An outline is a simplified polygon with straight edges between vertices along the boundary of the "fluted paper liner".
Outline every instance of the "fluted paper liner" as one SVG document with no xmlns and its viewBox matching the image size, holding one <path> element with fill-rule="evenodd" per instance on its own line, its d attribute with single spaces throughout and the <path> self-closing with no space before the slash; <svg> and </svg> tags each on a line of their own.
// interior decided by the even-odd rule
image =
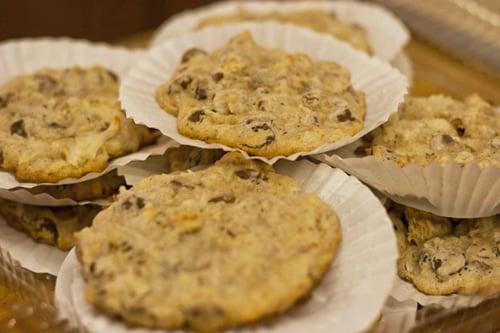
<svg viewBox="0 0 500 333">
<path fill-rule="evenodd" d="M 409 282 L 405 281 L 400 278 L 397 278 L 394 284 L 393 290 L 391 292 L 391 297 L 401 302 L 410 300 L 415 301 L 423 306 L 436 305 L 448 309 L 455 309 L 465 307 L 472 307 L 477 305 L 488 298 L 480 295 L 463 295 L 455 294 L 443 296 L 426 295 L 417 289 Z"/>
<path fill-rule="evenodd" d="M 386 302 L 382 311 L 380 320 L 374 329 L 369 331 L 375 333 L 384 333 L 395 332 L 402 333 L 407 332 L 415 325 L 418 306 L 417 301 L 411 300 L 399 301 L 392 297 L 389 297 Z"/>
<path fill-rule="evenodd" d="M 315 156 L 318 160 L 342 169 L 346 172 L 357 177 L 364 182 L 382 192 L 396 202 L 442 216 L 457 218 L 474 218 L 492 216 L 500 213 L 500 168 L 493 166 L 481 169 L 476 163 L 468 163 L 464 165 L 453 162 L 444 165 L 432 164 L 426 167 L 422 167 L 412 164 L 400 167 L 392 161 L 382 161 L 373 156 L 357 157 L 353 154 L 354 147 L 360 146 L 358 142 L 334 152 Z"/>
<path fill-rule="evenodd" d="M 45 67 L 60 68 L 77 65 L 84 66 L 101 65 L 113 71 L 122 79 L 129 70 L 140 53 L 127 50 L 123 48 L 111 47 L 104 44 L 91 43 L 83 40 L 75 40 L 64 38 L 42 38 L 38 39 L 25 39 L 8 41 L 0 44 L 0 85 L 17 76 L 31 73 Z M 153 154 L 162 154 L 168 145 L 168 140 L 160 140 L 155 144 L 146 146 L 135 152 L 110 160 L 107 168 L 101 172 L 95 173 L 89 173 L 79 179 L 67 178 L 56 183 L 44 183 L 50 185 L 75 183 L 95 178 L 131 161 L 144 159 Z M 5 171 L 0 171 L 0 188 L 11 189 L 18 187 L 30 188 L 42 184 L 42 183 L 19 182 L 12 173 Z"/>
<path fill-rule="evenodd" d="M 343 238 L 338 252 L 330 270 L 322 281 L 313 291 L 310 299 L 304 303 L 299 305 L 267 324 L 231 330 L 228 332 L 288 332 L 329 333 L 333 330 L 345 333 L 358 332 L 369 327 L 378 317 L 391 290 L 396 272 L 397 250 L 395 236 L 384 208 L 370 190 L 355 178 L 348 176 L 340 170 L 302 160 L 294 163 L 282 161 L 276 165 L 277 172 L 294 177 L 306 190 L 317 193 L 323 200 L 334 208 L 340 218 Z M 133 329 L 93 309 L 84 299 L 84 283 L 80 268 L 73 250 L 63 264 L 56 286 L 56 301 L 70 317 L 72 311 L 77 314 L 77 318 L 92 332 L 120 333 L 173 332 L 164 330 Z"/>
<path fill-rule="evenodd" d="M 407 53 L 405 51 L 401 51 L 391 62 L 392 66 L 393 66 L 399 70 L 407 79 L 410 87 L 412 86 L 413 82 L 414 75 L 413 70 L 413 65 L 411 60 Z"/>
<path fill-rule="evenodd" d="M 25 234 L 9 226 L 1 216 L 0 219 L 0 246 L 9 252 L 12 258 L 20 263 L 25 268 L 37 273 L 49 273 L 56 276 L 58 272 L 67 254 L 67 253 L 53 246 L 35 242 L 34 240 Z"/>
<path fill-rule="evenodd" d="M 264 161 L 271 164 L 280 159 L 294 160 L 301 156 L 321 153 L 342 147 L 354 141 L 383 123 L 395 112 L 407 91 L 407 79 L 396 69 L 376 58 L 370 57 L 327 35 L 315 33 L 310 30 L 291 25 L 268 22 L 260 24 L 247 23 L 226 25 L 219 27 L 212 27 L 171 39 L 144 54 L 136 63 L 127 76 L 120 89 L 120 100 L 127 113 L 135 122 L 159 129 L 165 135 L 182 144 L 204 148 L 218 148 L 228 151 L 237 149 L 219 144 L 210 144 L 181 135 L 177 130 L 177 118 L 163 110 L 156 101 L 155 94 L 157 87 L 169 80 L 177 67 L 184 52 L 191 48 L 196 47 L 211 51 L 223 45 L 232 37 L 243 31 L 249 30 L 259 45 L 268 48 L 280 48 L 288 52 L 302 52 L 316 59 L 334 61 L 350 70 L 353 87 L 365 93 L 367 105 L 367 112 L 363 130 L 351 137 L 345 137 L 333 143 L 323 145 L 311 151 L 300 152 L 287 156 L 277 156 L 271 159 L 257 156 L 251 156 L 240 150 L 247 157 Z"/>
<path fill-rule="evenodd" d="M 209 17 L 235 13 L 242 8 L 252 12 L 264 13 L 273 12 L 283 12 L 298 11 L 308 9 L 318 9 L 335 13 L 342 20 L 360 25 L 367 32 L 369 41 L 376 56 L 384 60 L 390 61 L 400 52 L 409 40 L 409 33 L 401 21 L 393 14 L 381 6 L 374 4 L 351 1 L 228 1 L 220 2 L 193 10 L 189 10 L 176 15 L 166 21 L 156 32 L 152 42 L 153 46 L 159 45 L 166 40 L 194 30 L 201 21 Z"/>
</svg>

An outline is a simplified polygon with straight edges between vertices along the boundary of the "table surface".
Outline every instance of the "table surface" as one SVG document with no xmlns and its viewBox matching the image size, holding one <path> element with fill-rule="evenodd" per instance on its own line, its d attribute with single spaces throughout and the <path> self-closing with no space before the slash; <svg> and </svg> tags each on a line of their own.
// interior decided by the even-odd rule
<svg viewBox="0 0 500 333">
<path fill-rule="evenodd" d="M 405 49 L 413 64 L 414 77 L 411 94 L 421 96 L 426 96 L 431 94 L 442 93 L 462 98 L 473 93 L 477 93 L 495 104 L 500 105 L 500 80 L 491 77 L 472 68 L 419 39 L 413 38 Z M 0 332 L 24 333 L 40 331 L 39 327 L 40 317 L 32 314 L 32 308 L 25 309 L 22 297 L 6 288 L 4 280 L 0 279 Z M 146 47 L 153 32 L 148 31 L 118 40 L 115 44 L 133 48 Z M 55 279 L 44 275 L 36 277 L 40 283 L 53 290 Z M 430 328 L 418 332 L 442 332 L 442 328 Z M 54 328 L 43 332 L 57 332 Z M 457 327 L 455 332 L 463 331 Z M 495 318 L 499 318 L 497 310 Z"/>
</svg>

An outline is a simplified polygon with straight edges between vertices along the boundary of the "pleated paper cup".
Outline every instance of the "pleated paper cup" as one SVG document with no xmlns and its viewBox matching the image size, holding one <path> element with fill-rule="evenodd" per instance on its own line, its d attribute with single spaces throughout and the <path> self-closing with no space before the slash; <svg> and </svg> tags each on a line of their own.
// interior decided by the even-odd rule
<svg viewBox="0 0 500 333">
<path fill-rule="evenodd" d="M 481 168 L 475 163 L 460 164 L 453 162 L 442 165 L 434 163 L 424 167 L 411 164 L 401 167 L 392 161 L 382 161 L 373 156 L 357 157 L 353 151 L 363 143 L 360 141 L 331 153 L 319 155 L 313 158 L 339 168 L 346 172 L 357 177 L 365 183 L 375 188 L 391 199 L 401 204 L 429 212 L 437 215 L 456 218 L 475 218 L 492 216 L 500 213 L 500 168 L 493 166 Z"/>
<path fill-rule="evenodd" d="M 288 52 L 301 52 L 319 60 L 333 61 L 350 70 L 352 86 L 365 93 L 367 109 L 364 127 L 357 135 L 342 138 L 334 143 L 325 144 L 311 151 L 305 151 L 286 156 L 277 156 L 270 159 L 257 156 L 251 156 L 240 150 L 246 157 L 263 160 L 271 165 L 280 159 L 294 160 L 301 156 L 316 154 L 339 148 L 354 141 L 383 123 L 395 112 L 407 92 L 407 80 L 400 72 L 381 60 L 368 56 L 325 34 L 320 34 L 288 24 L 280 24 L 271 22 L 261 24 L 247 23 L 213 27 L 167 40 L 161 45 L 146 52 L 136 63 L 122 84 L 120 91 L 120 100 L 127 113 L 135 122 L 158 129 L 165 135 L 182 144 L 203 148 L 220 149 L 227 151 L 238 150 L 221 144 L 211 144 L 182 135 L 177 130 L 177 118 L 163 110 L 156 101 L 155 94 L 157 87 L 170 79 L 179 63 L 182 56 L 188 49 L 195 47 L 211 51 L 223 45 L 231 38 L 243 31 L 250 31 L 259 45 L 268 48 L 280 48 Z"/>
<path fill-rule="evenodd" d="M 391 62 L 391 65 L 397 69 L 407 78 L 410 87 L 411 85 L 412 87 L 414 77 L 413 66 L 411 59 L 405 51 L 401 51 Z"/>
<path fill-rule="evenodd" d="M 176 15 L 166 21 L 156 32 L 152 41 L 152 46 L 156 46 L 171 38 L 194 31 L 202 20 L 214 16 L 234 14 L 243 9 L 256 13 L 287 12 L 311 9 L 318 9 L 334 13 L 342 20 L 359 25 L 366 31 L 375 56 L 387 61 L 394 59 L 409 40 L 409 32 L 397 17 L 381 6 L 374 4 L 351 1 L 225 1 L 206 6 L 193 10 L 189 10 Z"/>
<path fill-rule="evenodd" d="M 0 219 L 0 247 L 8 251 L 12 258 L 20 263 L 25 268 L 36 273 L 48 273 L 53 275 L 57 275 L 60 268 L 67 254 L 67 253 L 55 247 L 35 242 L 34 240 L 23 233 L 9 226 L 1 216 Z"/>
<path fill-rule="evenodd" d="M 140 53 L 121 48 L 108 46 L 104 44 L 94 43 L 83 40 L 74 40 L 66 38 L 41 38 L 37 39 L 25 39 L 8 41 L 0 44 L 0 85 L 13 78 L 20 75 L 29 74 L 46 67 L 55 68 L 63 68 L 77 65 L 86 67 L 96 65 L 100 65 L 113 71 L 122 79 L 130 69 Z M 162 154 L 170 143 L 164 139 L 154 144 L 146 146 L 135 152 L 110 160 L 107 168 L 101 172 L 95 173 L 89 173 L 78 179 L 68 178 L 55 183 L 43 183 L 45 185 L 52 185 L 76 183 L 98 177 L 118 167 L 135 160 L 143 160 L 153 154 Z M 12 189 L 18 187 L 30 188 L 41 184 L 41 183 L 19 182 L 12 173 L 5 171 L 0 171 L 0 189 Z"/>
<path fill-rule="evenodd" d="M 399 278 L 397 278 L 394 284 L 393 290 L 391 292 L 391 297 L 400 302 L 409 301 L 414 301 L 423 306 L 439 306 L 448 309 L 455 309 L 467 307 L 472 307 L 477 305 L 489 297 L 478 295 L 463 295 L 455 294 L 444 296 L 427 295 L 421 292 L 410 283 Z"/>
<path fill-rule="evenodd" d="M 325 202 L 335 209 L 340 219 L 342 231 L 342 242 L 330 270 L 319 285 L 314 289 L 310 298 L 269 323 L 227 331 L 230 332 L 266 332 L 280 333 L 290 332 L 329 333 L 333 331 L 347 333 L 359 332 L 371 326 L 378 317 L 391 290 L 396 273 L 397 250 L 395 236 L 389 219 L 383 206 L 370 190 L 355 178 L 347 175 L 338 169 L 334 169 L 323 164 L 318 165 L 302 160 L 294 163 L 282 161 L 275 166 L 279 173 L 289 175 L 298 181 L 306 191 L 315 192 Z M 84 283 L 80 267 L 73 250 L 64 262 L 57 281 L 56 290 L 56 301 L 64 315 L 82 323 L 88 328 L 89 332 L 124 333 L 175 332 L 173 331 L 129 328 L 121 322 L 113 319 L 95 310 L 84 299 Z"/>
</svg>

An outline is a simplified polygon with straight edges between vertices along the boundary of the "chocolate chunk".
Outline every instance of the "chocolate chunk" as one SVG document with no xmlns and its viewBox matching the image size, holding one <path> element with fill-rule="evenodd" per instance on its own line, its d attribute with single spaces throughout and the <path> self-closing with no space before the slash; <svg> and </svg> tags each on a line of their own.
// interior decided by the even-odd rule
<svg viewBox="0 0 500 333">
<path fill-rule="evenodd" d="M 42 222 L 39 227 L 39 229 L 43 229 L 49 231 L 50 234 L 53 235 L 53 239 L 54 243 L 57 243 L 58 237 L 58 232 L 57 228 L 55 224 L 51 219 L 47 218 L 43 218 L 42 221 Z"/>
<path fill-rule="evenodd" d="M 118 82 L 118 78 L 119 79 L 117 75 L 118 74 L 116 74 L 112 71 L 110 70 L 108 70 L 106 71 L 108 75 L 112 78 L 113 81 Z"/>
<path fill-rule="evenodd" d="M 255 132 L 257 132 L 261 130 L 271 130 L 270 126 L 266 123 L 261 123 L 263 124 L 256 125 L 251 127 L 251 129 Z"/>
<path fill-rule="evenodd" d="M 14 135 L 18 135 L 25 138 L 27 137 L 27 134 L 24 127 L 24 121 L 22 120 L 18 120 L 11 124 L 10 129 L 11 134 Z"/>
<path fill-rule="evenodd" d="M 127 210 L 131 208 L 132 206 L 132 201 L 131 203 L 130 198 L 128 198 L 122 203 L 122 207 Z"/>
<path fill-rule="evenodd" d="M 459 137 L 462 137 L 465 133 L 465 128 L 461 119 L 457 118 L 456 118 L 452 120 L 451 123 L 455 128 L 456 131 Z"/>
<path fill-rule="evenodd" d="M 205 114 L 205 112 L 201 110 L 196 110 L 198 111 L 194 111 L 188 118 L 189 121 L 192 122 L 200 122 Z"/>
<path fill-rule="evenodd" d="M 234 203 L 236 198 L 235 198 L 234 194 L 230 193 L 225 193 L 223 194 L 210 199 L 208 202 L 211 203 L 223 202 L 228 203 Z"/>
<path fill-rule="evenodd" d="M 197 87 L 195 91 L 195 98 L 198 100 L 203 100 L 207 99 L 207 94 L 206 89 L 201 87 Z"/>
<path fill-rule="evenodd" d="M 38 90 L 41 92 L 46 92 L 51 90 L 55 88 L 57 84 L 57 81 L 53 78 L 47 75 L 40 74 L 36 74 L 38 75 L 35 75 L 35 78 L 38 82 Z"/>
<path fill-rule="evenodd" d="M 141 209 L 145 206 L 145 202 L 143 198 L 139 197 L 136 200 L 136 204 L 139 209 Z"/>
<path fill-rule="evenodd" d="M 179 85 L 183 88 L 181 89 L 186 89 L 192 81 L 192 78 L 188 76 L 189 77 L 185 77 L 178 81 Z"/>
<path fill-rule="evenodd" d="M 199 54 L 204 55 L 208 54 L 203 50 L 198 48 L 191 48 L 184 53 L 181 60 L 181 63 L 184 63 L 188 61 L 194 56 Z"/>
<path fill-rule="evenodd" d="M 266 111 L 265 104 L 266 103 L 262 100 L 261 100 L 257 103 L 257 107 L 259 111 Z"/>
<path fill-rule="evenodd" d="M 217 72 L 213 74 L 212 77 L 215 82 L 218 82 L 224 78 L 224 74 L 221 72 Z"/>
<path fill-rule="evenodd" d="M 89 265 L 89 270 L 91 274 L 92 272 L 92 275 L 95 271 L 95 262 L 93 262 Z"/>
<path fill-rule="evenodd" d="M 454 142 L 453 138 L 449 135 L 445 134 L 441 137 L 443 143 L 446 144 L 450 144 Z"/>
<path fill-rule="evenodd" d="M 357 119 L 353 117 L 351 112 L 349 109 L 345 109 L 343 113 L 339 115 L 337 115 L 337 120 L 340 122 L 350 121 L 354 121 Z"/>
<path fill-rule="evenodd" d="M 434 259 L 432 262 L 432 268 L 435 270 L 439 269 L 442 265 L 442 260 L 440 259 Z"/>
</svg>

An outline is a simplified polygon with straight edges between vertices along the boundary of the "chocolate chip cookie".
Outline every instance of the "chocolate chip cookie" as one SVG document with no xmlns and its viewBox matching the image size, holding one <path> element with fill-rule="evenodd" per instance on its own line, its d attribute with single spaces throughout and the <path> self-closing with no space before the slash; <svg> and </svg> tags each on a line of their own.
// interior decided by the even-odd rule
<svg viewBox="0 0 500 333">
<path fill-rule="evenodd" d="M 391 160 L 401 166 L 412 163 L 422 166 L 426 166 L 432 163 L 444 164 L 448 162 L 466 163 L 471 162 L 477 163 L 483 168 L 491 165 L 500 166 L 500 112 L 488 103 L 476 95 L 466 98 L 463 102 L 441 95 L 436 95 L 429 97 L 410 97 L 397 113 L 385 124 L 373 132 L 373 140 L 369 151 L 376 157 L 382 160 Z"/>
<path fill-rule="evenodd" d="M 14 78 L 0 87 L 0 168 L 13 172 L 19 181 L 40 182 L 55 182 L 68 177 L 78 178 L 89 172 L 98 172 L 106 168 L 110 159 L 135 151 L 143 144 L 152 142 L 156 136 L 145 127 L 136 125 L 131 120 L 126 118 L 118 100 L 118 77 L 113 73 L 99 66 L 87 68 L 73 67 L 62 69 L 42 69 L 35 73 Z"/>
<path fill-rule="evenodd" d="M 349 71 L 333 62 L 317 61 L 301 53 L 287 53 L 278 49 L 266 49 L 257 45 L 249 32 L 244 32 L 231 39 L 227 44 L 209 54 L 200 49 L 191 49 L 184 54 L 182 61 L 172 79 L 157 89 L 156 98 L 161 107 L 168 112 L 177 116 L 177 127 L 180 134 L 210 143 L 217 143 L 240 149 L 250 154 L 271 158 L 277 156 L 287 156 L 297 152 L 310 151 L 324 144 L 333 143 L 344 137 L 352 136 L 363 128 L 366 109 L 364 94 L 352 89 Z"/>
<path fill-rule="evenodd" d="M 325 11 L 317 9 L 309 9 L 296 11 L 259 13 L 240 8 L 236 13 L 225 15 L 207 17 L 198 24 L 197 29 L 201 29 L 208 26 L 228 24 L 228 23 L 251 22 L 276 21 L 284 23 L 289 23 L 308 28 L 320 33 L 327 33 L 341 40 L 348 42 L 353 47 L 372 55 L 372 50 L 367 33 L 362 27 L 356 24 L 348 22 L 339 17 L 334 13 L 329 13 Z"/>
<path fill-rule="evenodd" d="M 56 246 L 62 250 L 66 251 L 71 249 L 75 244 L 74 233 L 85 227 L 90 225 L 95 215 L 101 210 L 101 206 L 91 205 L 86 205 L 62 207 L 51 207 L 27 205 L 18 203 L 11 201 L 0 199 L 0 214 L 5 220 L 7 224 L 25 233 L 38 242 Z"/>
<path fill-rule="evenodd" d="M 500 291 L 500 216 L 477 219 L 453 219 L 440 217 L 411 208 L 400 206 L 394 204 L 389 212 L 397 234 L 400 257 L 398 261 L 398 273 L 400 277 L 413 283 L 417 289 L 427 294 L 436 295 L 447 295 L 452 293 L 469 294 L 491 294 Z"/>
<path fill-rule="evenodd" d="M 244 158 L 239 153 L 233 152 L 226 155 L 213 166 L 199 171 L 149 177 L 127 191 L 119 194 L 117 201 L 97 215 L 92 226 L 78 233 L 77 253 L 86 283 L 86 300 L 97 308 L 130 324 L 156 328 L 178 328 L 208 332 L 251 322 L 285 311 L 309 293 L 330 267 L 341 237 L 339 221 L 334 211 L 314 194 L 304 192 L 292 178 L 275 173 L 270 166 Z"/>
</svg>

